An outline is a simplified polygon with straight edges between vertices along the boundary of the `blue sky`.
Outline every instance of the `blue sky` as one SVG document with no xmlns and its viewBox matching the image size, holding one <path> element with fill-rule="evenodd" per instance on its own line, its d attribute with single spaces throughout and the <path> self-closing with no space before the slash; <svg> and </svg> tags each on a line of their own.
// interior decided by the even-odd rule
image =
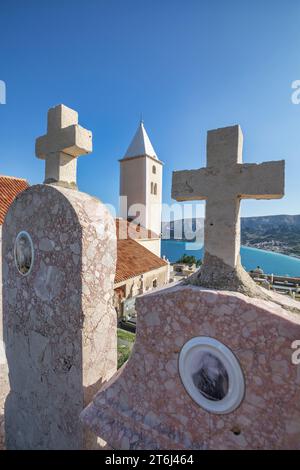
<svg viewBox="0 0 300 470">
<path fill-rule="evenodd" d="M 32 183 L 43 182 L 44 163 L 34 157 L 35 138 L 45 133 L 47 109 L 61 102 L 79 111 L 80 124 L 93 131 L 94 153 L 79 159 L 78 181 L 81 190 L 97 196 L 104 202 L 117 205 L 119 186 L 119 158 L 123 155 L 136 129 L 142 112 L 148 134 L 159 157 L 164 163 L 163 202 L 171 203 L 171 170 L 198 168 L 205 165 L 206 130 L 239 123 L 244 133 L 244 162 L 253 162 L 286 158 L 286 195 L 284 199 L 272 201 L 243 201 L 242 216 L 289 213 L 300 213 L 300 180 L 299 176 L 300 134 L 300 105 L 293 104 L 291 83 L 300 78 L 300 2 L 296 0 L 139 0 L 47 0 L 0 0 L 0 79 L 7 83 L 7 105 L 0 105 L 0 173 L 24 177 Z"/>
</svg>

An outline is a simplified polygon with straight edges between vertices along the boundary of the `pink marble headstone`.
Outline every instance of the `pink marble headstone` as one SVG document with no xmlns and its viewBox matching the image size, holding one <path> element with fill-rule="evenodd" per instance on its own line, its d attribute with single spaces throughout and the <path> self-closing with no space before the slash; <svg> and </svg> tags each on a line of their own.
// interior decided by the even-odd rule
<svg viewBox="0 0 300 470">
<path fill-rule="evenodd" d="M 116 317 L 112 303 L 112 299 L 116 260 L 116 242 L 114 220 L 102 203 L 92 196 L 58 186 L 38 185 L 30 188 L 19 196 L 11 206 L 3 228 L 3 300 L 4 336 L 9 372 L 10 391 L 5 404 L 5 423 L 6 443 L 7 449 L 79 449 L 85 447 L 87 436 L 83 432 L 79 419 L 79 414 L 101 384 L 108 380 L 116 370 L 117 359 L 116 330 Z M 32 268 L 26 272 L 30 266 L 30 238 L 33 245 Z M 18 235 L 20 240 L 17 249 L 17 267 L 15 246 Z"/>
<path fill-rule="evenodd" d="M 280 296 L 280 302 L 286 303 L 286 310 L 278 305 L 279 295 L 273 294 L 274 302 L 251 298 L 240 293 L 203 289 L 197 286 L 178 285 L 141 296 L 137 301 L 138 322 L 136 343 L 131 358 L 100 391 L 81 415 L 81 419 L 94 433 L 116 449 L 300 449 L 300 366 L 292 363 L 292 342 L 300 337 L 299 303 Z M 245 393 L 239 406 L 232 412 L 225 414 L 217 414 L 207 411 L 197 404 L 186 391 L 181 379 L 178 366 L 180 353 L 183 347 L 192 337 L 214 337 L 232 351 L 240 365 L 244 377 Z"/>
</svg>

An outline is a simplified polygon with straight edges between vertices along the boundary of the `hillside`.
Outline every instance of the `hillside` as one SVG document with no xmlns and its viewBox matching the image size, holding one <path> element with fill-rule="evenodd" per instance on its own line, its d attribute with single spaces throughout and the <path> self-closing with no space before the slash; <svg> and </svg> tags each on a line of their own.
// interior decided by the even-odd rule
<svg viewBox="0 0 300 470">
<path fill-rule="evenodd" d="M 241 239 L 243 245 L 274 251 L 293 256 L 300 257 L 300 215 L 279 215 L 277 216 L 253 217 L 243 218 L 241 223 L 242 233 Z"/>
<path fill-rule="evenodd" d="M 276 215 L 274 216 L 248 217 L 241 220 L 241 241 L 243 245 L 281 253 L 293 256 L 300 257 L 300 215 Z M 195 239 L 199 242 L 203 242 L 204 234 L 204 218 L 186 219 L 162 223 L 162 238 L 183 239 L 191 241 Z"/>
</svg>

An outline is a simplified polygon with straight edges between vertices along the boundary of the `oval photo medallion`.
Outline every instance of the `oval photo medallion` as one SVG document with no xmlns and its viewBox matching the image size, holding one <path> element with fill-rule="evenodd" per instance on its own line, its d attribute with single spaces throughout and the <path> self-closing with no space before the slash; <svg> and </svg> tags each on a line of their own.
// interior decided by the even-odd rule
<svg viewBox="0 0 300 470">
<path fill-rule="evenodd" d="M 34 260 L 34 251 L 32 239 L 28 233 L 23 231 L 18 234 L 15 242 L 14 253 L 16 266 L 18 270 L 21 275 L 26 276 L 31 272 Z"/>
<path fill-rule="evenodd" d="M 231 412 L 239 406 L 243 398 L 245 389 L 244 377 L 239 363 L 232 351 L 216 339 L 208 337 L 196 337 L 188 341 L 182 348 L 179 359 L 179 370 L 182 382 L 186 390 L 193 400 L 207 411 L 218 414 L 223 414 Z"/>
</svg>

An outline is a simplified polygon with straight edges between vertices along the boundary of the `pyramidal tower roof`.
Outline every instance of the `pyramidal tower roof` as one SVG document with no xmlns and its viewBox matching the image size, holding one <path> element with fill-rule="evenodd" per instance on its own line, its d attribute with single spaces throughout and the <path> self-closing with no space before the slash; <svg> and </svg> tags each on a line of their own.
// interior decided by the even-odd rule
<svg viewBox="0 0 300 470">
<path fill-rule="evenodd" d="M 127 158 L 145 155 L 155 158 L 157 158 L 156 152 L 154 150 L 147 133 L 144 127 L 143 121 L 141 121 L 137 130 L 125 154 L 123 158 Z"/>
</svg>

